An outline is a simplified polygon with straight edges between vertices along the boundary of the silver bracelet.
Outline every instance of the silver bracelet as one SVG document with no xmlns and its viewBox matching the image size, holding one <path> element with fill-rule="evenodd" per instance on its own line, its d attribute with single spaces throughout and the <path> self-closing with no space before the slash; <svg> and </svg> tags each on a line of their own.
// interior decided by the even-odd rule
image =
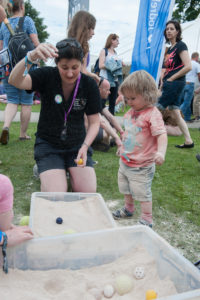
<svg viewBox="0 0 200 300">
<path fill-rule="evenodd" d="M 85 142 L 84 141 L 82 145 L 86 145 L 88 149 L 89 147 L 89 145 Z"/>
</svg>

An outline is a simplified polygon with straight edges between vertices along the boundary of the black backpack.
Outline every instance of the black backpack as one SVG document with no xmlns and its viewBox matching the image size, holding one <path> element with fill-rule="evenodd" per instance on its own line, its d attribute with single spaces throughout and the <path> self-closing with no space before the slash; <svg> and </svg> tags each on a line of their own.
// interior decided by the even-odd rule
<svg viewBox="0 0 200 300">
<path fill-rule="evenodd" d="M 26 56 L 27 52 L 33 50 L 35 47 L 30 38 L 28 34 L 23 31 L 23 27 L 24 19 L 26 17 L 20 17 L 18 24 L 15 31 L 15 34 L 10 36 L 8 44 L 8 48 L 12 56 L 12 67 L 13 67 L 22 59 Z"/>
<path fill-rule="evenodd" d="M 94 67 L 94 71 L 93 72 L 97 74 L 99 74 L 100 70 L 99 65 L 99 58 L 98 58 L 95 63 Z M 105 56 L 109 55 L 108 54 L 108 49 L 106 48 L 104 48 L 105 52 Z"/>
</svg>

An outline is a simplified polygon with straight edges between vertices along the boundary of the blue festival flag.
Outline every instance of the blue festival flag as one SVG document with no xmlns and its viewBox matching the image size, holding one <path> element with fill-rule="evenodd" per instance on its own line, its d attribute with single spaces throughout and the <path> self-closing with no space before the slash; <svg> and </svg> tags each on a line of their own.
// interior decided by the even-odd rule
<svg viewBox="0 0 200 300">
<path fill-rule="evenodd" d="M 142 69 L 148 71 L 156 80 L 159 69 L 161 54 L 164 47 L 164 31 L 167 20 L 171 19 L 172 10 L 175 0 L 140 0 L 140 5 L 138 19 L 136 35 L 135 40 L 133 51 L 132 58 L 131 72 Z"/>
</svg>

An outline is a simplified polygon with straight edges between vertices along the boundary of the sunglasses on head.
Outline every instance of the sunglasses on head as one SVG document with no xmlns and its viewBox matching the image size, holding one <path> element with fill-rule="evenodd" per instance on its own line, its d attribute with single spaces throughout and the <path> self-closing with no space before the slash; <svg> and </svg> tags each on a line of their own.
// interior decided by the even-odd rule
<svg viewBox="0 0 200 300">
<path fill-rule="evenodd" d="M 81 45 L 76 41 L 61 41 L 57 43 L 56 46 L 59 50 L 60 49 L 64 48 L 68 46 L 74 47 L 80 49 L 81 47 Z"/>
</svg>

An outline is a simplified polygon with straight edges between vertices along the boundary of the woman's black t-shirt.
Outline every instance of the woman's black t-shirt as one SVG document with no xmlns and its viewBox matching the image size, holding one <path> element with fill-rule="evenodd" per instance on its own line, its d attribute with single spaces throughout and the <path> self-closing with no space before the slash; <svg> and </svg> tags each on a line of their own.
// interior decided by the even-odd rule
<svg viewBox="0 0 200 300">
<path fill-rule="evenodd" d="M 176 43 L 174 47 L 168 49 L 165 55 L 164 61 L 163 64 L 163 68 L 167 69 L 165 71 L 163 80 L 166 80 L 183 68 L 184 66 L 181 59 L 179 54 L 183 51 L 188 49 L 185 43 L 181 41 L 180 41 Z M 185 76 L 183 76 L 177 79 L 178 80 L 185 80 Z"/>
<path fill-rule="evenodd" d="M 61 78 L 57 67 L 43 67 L 29 72 L 32 79 L 32 90 L 40 92 L 41 100 L 41 110 L 37 130 L 36 136 L 45 140 L 57 147 L 68 149 L 80 147 L 84 140 L 86 133 L 84 122 L 84 114 L 89 115 L 95 114 L 101 112 L 101 102 L 99 90 L 95 80 L 88 76 L 81 73 L 81 78 L 76 98 L 67 119 L 67 129 L 66 142 L 62 142 L 60 137 L 64 126 L 65 112 L 68 112 L 73 99 L 74 89 L 71 94 L 67 102 L 64 98 Z"/>
</svg>

